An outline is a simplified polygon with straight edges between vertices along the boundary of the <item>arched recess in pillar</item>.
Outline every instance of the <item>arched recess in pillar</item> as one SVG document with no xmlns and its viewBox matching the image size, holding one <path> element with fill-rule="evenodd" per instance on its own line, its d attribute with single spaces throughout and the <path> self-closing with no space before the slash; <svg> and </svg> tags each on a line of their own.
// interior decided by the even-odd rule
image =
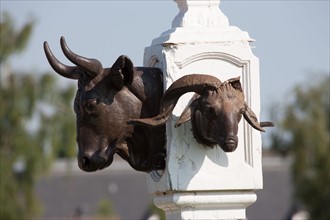
<svg viewBox="0 0 330 220">
<path fill-rule="evenodd" d="M 243 60 L 238 57 L 226 53 L 220 52 L 202 52 L 193 55 L 182 60 L 174 62 L 180 70 L 181 70 L 190 65 L 201 61 L 208 60 L 216 60 L 227 63 L 236 67 L 240 69 L 241 73 L 241 81 L 246 101 L 250 107 L 251 105 L 251 87 L 250 89 L 251 83 L 251 75 L 250 60 Z M 242 120 L 243 125 L 244 145 L 244 153 L 245 161 L 249 166 L 253 167 L 253 141 L 252 134 L 253 130 L 249 124 L 244 120 Z M 149 58 L 148 65 L 150 67 L 155 67 L 162 68 L 162 64 L 156 55 L 154 55 Z"/>
<path fill-rule="evenodd" d="M 241 81 L 243 89 L 245 96 L 246 101 L 251 107 L 251 77 L 250 60 L 243 60 L 235 56 L 226 53 L 218 52 L 202 52 L 189 57 L 181 61 L 175 62 L 179 69 L 183 69 L 191 64 L 201 61 L 206 60 L 217 60 L 231 64 L 240 69 L 241 69 Z M 241 120 L 243 121 L 244 146 L 245 162 L 253 168 L 253 151 L 252 134 L 253 130 L 249 124 L 245 120 Z"/>
</svg>

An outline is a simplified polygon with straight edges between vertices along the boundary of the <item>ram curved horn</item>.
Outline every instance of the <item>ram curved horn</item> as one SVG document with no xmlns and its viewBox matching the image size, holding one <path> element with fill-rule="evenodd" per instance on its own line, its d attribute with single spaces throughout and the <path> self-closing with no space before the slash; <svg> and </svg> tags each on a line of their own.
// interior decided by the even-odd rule
<svg viewBox="0 0 330 220">
<path fill-rule="evenodd" d="M 77 72 L 77 67 L 75 66 L 69 66 L 65 65 L 58 60 L 54 55 L 50 49 L 47 41 L 45 41 L 43 47 L 44 45 L 44 50 L 48 61 L 51 66 L 54 70 L 55 71 L 62 76 L 71 79 L 79 79 L 80 75 L 78 70 Z"/>
<path fill-rule="evenodd" d="M 89 75 L 90 73 L 93 78 L 103 70 L 102 64 L 98 60 L 90 58 L 88 58 L 78 55 L 71 51 L 67 45 L 64 37 L 62 36 L 60 40 L 62 50 L 64 54 L 70 61 L 78 66 L 79 66 L 86 70 Z"/>
<path fill-rule="evenodd" d="M 156 116 L 152 118 L 138 119 L 133 119 L 127 122 L 130 124 L 138 125 L 155 126 L 159 126 L 164 124 L 169 118 L 179 98 L 184 94 L 190 92 L 195 92 L 201 94 L 207 90 L 216 90 L 222 85 L 221 81 L 217 78 L 213 76 L 200 74 L 191 74 L 182 77 L 176 81 L 172 83 L 172 84 L 165 93 L 162 99 L 160 107 L 160 113 Z"/>
<path fill-rule="evenodd" d="M 190 102 L 186 108 L 184 109 L 179 118 L 176 122 L 174 126 L 176 128 L 180 126 L 184 123 L 190 120 L 192 115 L 198 107 L 199 104 L 198 99 L 201 96 L 198 94 L 193 94 L 195 95 L 191 98 Z"/>
</svg>

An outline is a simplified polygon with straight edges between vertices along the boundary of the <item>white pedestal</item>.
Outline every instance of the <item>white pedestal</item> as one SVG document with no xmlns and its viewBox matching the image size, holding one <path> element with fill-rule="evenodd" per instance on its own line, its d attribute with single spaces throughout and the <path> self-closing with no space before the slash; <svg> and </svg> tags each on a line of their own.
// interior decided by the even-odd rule
<svg viewBox="0 0 330 220">
<path fill-rule="evenodd" d="M 226 191 L 222 192 L 206 191 L 200 192 L 171 192 L 164 195 L 160 195 L 156 196 L 154 201 L 155 205 L 165 210 L 167 219 L 196 219 L 200 220 L 205 219 L 205 220 L 214 219 L 245 219 L 245 210 L 248 206 L 256 201 L 256 196 L 254 192 L 238 191 Z"/>
<path fill-rule="evenodd" d="M 166 169 L 162 172 L 152 172 L 148 178 L 148 186 L 151 193 L 155 193 L 155 204 L 159 207 L 165 209 L 167 219 L 245 219 L 245 208 L 257 201 L 253 190 L 262 188 L 261 145 L 260 133 L 252 128 L 243 119 L 239 125 L 239 143 L 235 152 L 229 153 L 223 152 L 220 147 L 209 148 L 197 143 L 192 134 L 190 121 L 175 129 L 174 124 L 188 103 L 193 94 L 183 95 L 178 102 L 171 119 L 166 125 L 167 133 L 167 150 Z M 242 31 L 236 27 L 229 26 L 227 17 L 219 9 L 220 1 L 197 1 L 181 0 L 177 1 L 180 11 L 174 20 L 172 29 L 165 32 L 159 37 L 153 40 L 152 45 L 145 49 L 144 60 L 144 66 L 160 67 L 164 74 L 164 81 L 166 89 L 176 80 L 184 75 L 196 73 L 213 75 L 224 81 L 230 78 L 240 76 L 247 103 L 258 117 L 260 108 L 259 85 L 259 61 L 252 53 L 249 43 L 251 40 L 247 32 Z"/>
</svg>

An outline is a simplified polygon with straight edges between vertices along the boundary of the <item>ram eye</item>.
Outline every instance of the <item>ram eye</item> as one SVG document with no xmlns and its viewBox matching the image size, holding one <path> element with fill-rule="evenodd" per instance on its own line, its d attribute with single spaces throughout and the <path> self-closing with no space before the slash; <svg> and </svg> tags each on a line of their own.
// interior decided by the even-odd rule
<svg viewBox="0 0 330 220">
<path fill-rule="evenodd" d="M 204 109 L 204 111 L 206 115 L 214 117 L 216 114 L 215 109 L 214 108 L 210 106 L 206 106 Z"/>
<path fill-rule="evenodd" d="M 238 114 L 241 115 L 245 113 L 246 109 L 245 108 L 241 108 L 243 109 L 240 109 Z"/>
</svg>

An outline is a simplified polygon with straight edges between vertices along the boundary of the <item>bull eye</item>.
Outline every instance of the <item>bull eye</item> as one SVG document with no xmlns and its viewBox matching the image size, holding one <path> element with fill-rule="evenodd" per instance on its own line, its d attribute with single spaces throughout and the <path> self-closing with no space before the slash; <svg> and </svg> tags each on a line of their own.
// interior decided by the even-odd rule
<svg viewBox="0 0 330 220">
<path fill-rule="evenodd" d="M 92 112 L 98 104 L 98 100 L 96 99 L 92 99 L 94 100 L 88 100 L 85 105 L 85 108 L 87 112 Z"/>
</svg>

